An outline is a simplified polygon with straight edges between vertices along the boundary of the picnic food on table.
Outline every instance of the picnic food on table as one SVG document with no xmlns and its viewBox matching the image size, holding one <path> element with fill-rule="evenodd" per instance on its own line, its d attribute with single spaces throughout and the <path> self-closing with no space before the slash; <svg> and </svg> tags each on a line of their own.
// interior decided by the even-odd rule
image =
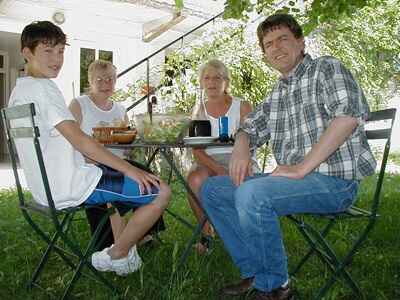
<svg viewBox="0 0 400 300">
<path fill-rule="evenodd" d="M 115 143 L 128 143 L 132 142 L 135 138 L 137 133 L 136 129 L 130 129 L 126 121 L 119 119 L 115 119 L 111 122 L 99 121 L 96 127 L 92 129 L 93 133 L 93 137 L 99 142 L 104 144 Z"/>
<path fill-rule="evenodd" d="M 151 123 L 150 118 L 146 113 L 141 115 L 135 115 L 135 123 L 139 134 L 144 141 L 152 142 L 171 143 L 175 143 L 182 132 L 187 126 L 189 122 L 189 118 L 187 116 L 179 114 L 174 115 L 160 114 L 153 114 Z"/>
</svg>

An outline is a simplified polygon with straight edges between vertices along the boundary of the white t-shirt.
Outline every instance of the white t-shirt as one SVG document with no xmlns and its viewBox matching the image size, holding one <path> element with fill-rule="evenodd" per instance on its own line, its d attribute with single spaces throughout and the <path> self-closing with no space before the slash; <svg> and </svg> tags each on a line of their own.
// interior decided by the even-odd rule
<svg viewBox="0 0 400 300">
<path fill-rule="evenodd" d="M 230 136 L 235 134 L 238 129 L 240 125 L 240 107 L 241 101 L 238 97 L 233 97 L 231 105 L 225 115 L 228 117 L 228 135 Z M 207 147 L 205 151 L 208 155 L 221 154 L 231 153 L 234 147 Z M 215 137 L 219 137 L 219 120 L 210 115 L 206 112 L 208 121 L 210 119 L 211 127 L 211 136 Z"/>
<path fill-rule="evenodd" d="M 10 97 L 9 106 L 34 103 L 36 112 L 35 121 L 40 131 L 40 143 L 50 187 L 55 205 L 59 209 L 77 206 L 84 202 L 95 188 L 102 174 L 102 170 L 92 164 L 86 164 L 81 153 L 75 150 L 71 144 L 59 133 L 55 126 L 65 120 L 75 120 L 67 107 L 63 96 L 54 82 L 49 79 L 27 77 L 18 79 L 15 87 Z M 31 139 L 17 141 L 16 146 L 21 165 L 26 177 L 27 184 L 35 200 L 42 205 L 48 206 L 37 160 Z M 22 124 L 28 120 L 20 120 Z"/>
<path fill-rule="evenodd" d="M 103 110 L 94 104 L 88 95 L 83 95 L 76 98 L 77 102 L 80 104 L 82 116 L 81 129 L 87 134 L 91 136 L 93 127 L 97 127 L 99 122 L 102 121 L 113 124 L 111 123 L 115 120 L 125 120 L 126 109 L 121 104 L 114 102 L 110 110 Z"/>
<path fill-rule="evenodd" d="M 100 121 L 111 123 L 115 120 L 125 120 L 126 111 L 125 107 L 118 103 L 113 102 L 113 105 L 111 109 L 107 111 L 101 109 L 93 103 L 89 96 L 83 95 L 76 98 L 77 102 L 80 104 L 82 117 L 82 121 L 80 126 L 83 131 L 87 134 L 91 136 L 93 135 L 92 128 L 97 126 Z M 109 149 L 111 152 L 120 157 L 124 157 L 124 150 L 116 149 Z"/>
</svg>

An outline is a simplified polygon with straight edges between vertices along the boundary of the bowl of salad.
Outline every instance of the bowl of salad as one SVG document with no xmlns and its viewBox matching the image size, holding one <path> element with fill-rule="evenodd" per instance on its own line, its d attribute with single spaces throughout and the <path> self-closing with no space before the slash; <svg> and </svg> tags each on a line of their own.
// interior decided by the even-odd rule
<svg viewBox="0 0 400 300">
<path fill-rule="evenodd" d="M 152 115 L 152 120 L 151 122 L 149 114 L 139 114 L 134 116 L 134 122 L 139 136 L 143 141 L 148 142 L 173 143 L 178 142 L 180 138 L 184 136 L 187 129 L 190 121 L 190 117 L 186 115 L 182 114 L 164 114 L 156 113 Z"/>
</svg>

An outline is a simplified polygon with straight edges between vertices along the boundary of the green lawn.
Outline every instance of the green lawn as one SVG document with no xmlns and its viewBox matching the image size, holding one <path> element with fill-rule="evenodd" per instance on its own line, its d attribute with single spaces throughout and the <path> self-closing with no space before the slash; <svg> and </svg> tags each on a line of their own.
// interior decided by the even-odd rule
<svg viewBox="0 0 400 300">
<path fill-rule="evenodd" d="M 128 299 L 219 299 L 218 290 L 224 284 L 238 279 L 238 273 L 226 253 L 220 240 L 216 240 L 215 247 L 211 254 L 203 257 L 192 253 L 176 279 L 172 279 L 171 274 L 191 232 L 169 216 L 166 216 L 167 229 L 161 236 L 163 243 L 150 248 L 142 247 L 139 251 L 145 263 L 141 270 L 125 278 L 107 274 L 108 278 L 123 290 Z M 60 296 L 71 274 L 58 257 L 53 256 L 40 281 L 47 291 L 35 288 L 30 292 L 24 288 L 45 246 L 28 226 L 17 207 L 17 198 L 14 190 L 1 190 L 0 195 L 0 253 L 2 258 L 0 262 L 0 299 L 52 299 Z M 400 240 L 397 233 L 400 228 L 400 176 L 388 176 L 386 178 L 382 194 L 381 217 L 371 236 L 358 256 L 353 261 L 351 272 L 358 280 L 368 299 L 400 299 Z M 301 299 L 310 299 L 312 292 L 320 285 L 328 272 L 313 259 L 292 282 L 301 295 Z M 289 263 L 292 267 L 306 249 L 305 244 L 293 226 L 286 219 L 282 219 L 284 235 L 289 256 Z M 73 291 L 74 299 L 112 299 L 111 291 L 88 279 L 82 277 Z M 354 222 L 337 228 L 332 235 L 335 246 L 341 251 L 345 250 L 347 240 L 351 239 L 358 225 Z M 189 211 L 181 186 L 174 185 L 174 197 L 171 208 L 193 219 Z M 336 284 L 326 299 L 354 299 L 346 286 Z M 77 223 L 78 227 L 74 232 L 83 241 L 87 240 L 88 228 L 83 216 Z M 361 186 L 361 195 L 371 194 L 371 178 Z"/>
</svg>

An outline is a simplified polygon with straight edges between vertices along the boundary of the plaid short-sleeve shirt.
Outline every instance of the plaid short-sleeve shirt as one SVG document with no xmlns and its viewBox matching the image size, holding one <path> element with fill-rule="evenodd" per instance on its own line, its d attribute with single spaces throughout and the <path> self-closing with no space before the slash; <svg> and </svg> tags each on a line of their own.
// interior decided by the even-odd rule
<svg viewBox="0 0 400 300">
<path fill-rule="evenodd" d="M 294 165 L 302 162 L 305 156 L 320 139 L 322 135 L 333 120 L 340 116 L 350 116 L 358 119 L 359 123 L 352 135 L 314 171 L 328 175 L 353 180 L 359 180 L 374 173 L 376 162 L 368 145 L 363 125 L 368 116 L 369 108 L 362 90 L 351 74 L 341 62 L 332 57 L 321 57 L 313 60 L 309 55 L 305 55 L 304 59 L 288 77 L 280 79 L 267 99 L 252 112 L 248 116 L 243 123 L 241 129 L 249 135 L 251 149 L 269 142 L 278 165 Z"/>
</svg>

